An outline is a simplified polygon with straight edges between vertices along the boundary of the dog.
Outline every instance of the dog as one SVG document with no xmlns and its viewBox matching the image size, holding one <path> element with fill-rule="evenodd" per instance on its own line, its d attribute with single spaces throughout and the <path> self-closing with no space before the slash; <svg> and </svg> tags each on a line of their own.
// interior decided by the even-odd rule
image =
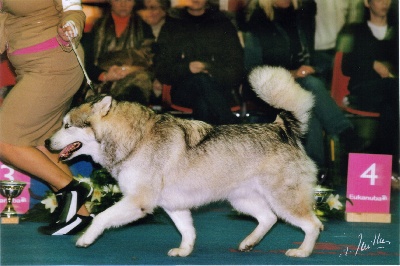
<svg viewBox="0 0 400 266">
<path fill-rule="evenodd" d="M 277 108 L 282 109 L 274 122 L 267 124 L 242 124 L 214 126 L 200 121 L 178 118 L 168 114 L 157 114 L 148 108 L 132 102 L 118 102 L 110 96 L 100 96 L 69 111 L 64 118 L 62 128 L 46 141 L 50 150 L 59 152 L 59 160 L 68 160 L 82 154 L 89 155 L 97 162 L 107 169 L 118 182 L 123 198 L 111 207 L 98 214 L 76 243 L 77 247 L 88 247 L 107 229 L 128 224 L 149 214 L 157 207 L 162 207 L 170 217 L 182 236 L 180 247 L 169 250 L 168 256 L 188 256 L 193 250 L 196 235 L 190 210 L 212 202 L 226 200 L 239 212 L 254 217 L 258 222 L 256 229 L 239 244 L 239 251 L 249 251 L 260 241 L 279 218 L 305 231 L 305 239 L 299 248 L 287 250 L 286 256 L 306 257 L 311 254 L 323 225 L 313 212 L 317 168 L 315 164 L 306 154 L 300 140 L 307 130 L 307 124 L 314 101 L 313 95 L 300 87 L 285 69 L 270 67 L 258 67 L 249 74 L 249 82 L 260 98 Z"/>
</svg>

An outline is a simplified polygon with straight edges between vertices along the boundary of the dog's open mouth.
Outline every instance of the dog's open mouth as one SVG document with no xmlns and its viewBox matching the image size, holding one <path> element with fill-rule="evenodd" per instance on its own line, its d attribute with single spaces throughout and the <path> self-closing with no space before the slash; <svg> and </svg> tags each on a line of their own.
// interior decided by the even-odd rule
<svg viewBox="0 0 400 266">
<path fill-rule="evenodd" d="M 76 141 L 66 146 L 59 154 L 59 160 L 65 160 L 69 158 L 74 152 L 78 150 L 82 147 L 82 143 L 78 141 Z"/>
</svg>

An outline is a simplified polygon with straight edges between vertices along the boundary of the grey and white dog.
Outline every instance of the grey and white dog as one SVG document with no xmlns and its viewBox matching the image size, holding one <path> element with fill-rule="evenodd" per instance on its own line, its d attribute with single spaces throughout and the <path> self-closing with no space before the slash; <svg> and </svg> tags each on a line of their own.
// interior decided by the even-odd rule
<svg viewBox="0 0 400 266">
<path fill-rule="evenodd" d="M 164 208 L 183 237 L 180 246 L 169 251 L 168 256 L 188 256 L 193 250 L 196 235 L 190 209 L 221 200 L 227 200 L 237 210 L 258 220 L 258 226 L 239 245 L 239 251 L 249 251 L 260 241 L 279 218 L 305 231 L 305 238 L 299 249 L 289 249 L 285 255 L 296 257 L 308 257 L 312 252 L 316 241 L 323 226 L 313 212 L 314 190 L 317 169 L 314 163 L 306 154 L 300 140 L 306 131 L 309 117 L 314 101 L 312 94 L 301 88 L 286 70 L 281 68 L 262 67 L 254 69 L 248 78 L 259 97 L 273 106 L 282 109 L 275 122 L 268 124 L 246 124 L 215 126 L 199 121 L 180 119 L 167 114 L 157 114 L 145 107 L 135 103 L 117 102 L 109 96 L 103 96 L 73 109 L 65 116 L 62 128 L 48 140 L 50 150 L 61 150 L 60 159 L 67 160 L 82 154 L 89 155 L 108 170 L 117 181 L 124 197 L 114 205 L 96 216 L 86 231 L 77 241 L 76 246 L 88 247 L 108 228 L 121 226 L 142 218 L 158 207 Z"/>
</svg>

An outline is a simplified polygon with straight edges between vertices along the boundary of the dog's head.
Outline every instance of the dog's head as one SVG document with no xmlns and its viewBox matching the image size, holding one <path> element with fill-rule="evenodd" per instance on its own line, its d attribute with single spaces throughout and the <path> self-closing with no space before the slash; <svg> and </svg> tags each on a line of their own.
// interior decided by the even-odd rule
<svg viewBox="0 0 400 266">
<path fill-rule="evenodd" d="M 79 155 L 90 155 L 95 160 L 100 151 L 100 141 L 96 132 L 95 123 L 107 115 L 114 101 L 111 96 L 100 95 L 92 98 L 88 102 L 70 110 L 63 119 L 62 127 L 50 138 L 45 141 L 45 146 L 51 151 L 60 151 L 59 156 L 59 160 L 65 161 L 73 158 Z"/>
</svg>

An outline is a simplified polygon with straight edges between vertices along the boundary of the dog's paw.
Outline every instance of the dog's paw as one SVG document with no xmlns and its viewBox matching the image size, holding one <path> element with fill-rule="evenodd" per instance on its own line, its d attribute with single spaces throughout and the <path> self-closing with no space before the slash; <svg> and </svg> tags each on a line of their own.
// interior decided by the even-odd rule
<svg viewBox="0 0 400 266">
<path fill-rule="evenodd" d="M 95 241 L 96 237 L 93 237 L 88 234 L 89 233 L 85 233 L 77 240 L 76 245 L 78 247 L 87 247 L 93 243 Z"/>
<path fill-rule="evenodd" d="M 310 251 L 306 251 L 301 249 L 289 249 L 285 254 L 286 256 L 293 257 L 308 257 L 311 253 Z"/>
<path fill-rule="evenodd" d="M 189 255 L 192 251 L 192 249 L 176 248 L 171 249 L 168 253 L 168 256 L 177 257 L 177 256 L 181 257 L 185 257 Z"/>
<path fill-rule="evenodd" d="M 248 252 L 252 250 L 254 246 L 255 245 L 242 245 L 242 243 L 239 247 L 239 251 L 244 252 Z"/>
</svg>

